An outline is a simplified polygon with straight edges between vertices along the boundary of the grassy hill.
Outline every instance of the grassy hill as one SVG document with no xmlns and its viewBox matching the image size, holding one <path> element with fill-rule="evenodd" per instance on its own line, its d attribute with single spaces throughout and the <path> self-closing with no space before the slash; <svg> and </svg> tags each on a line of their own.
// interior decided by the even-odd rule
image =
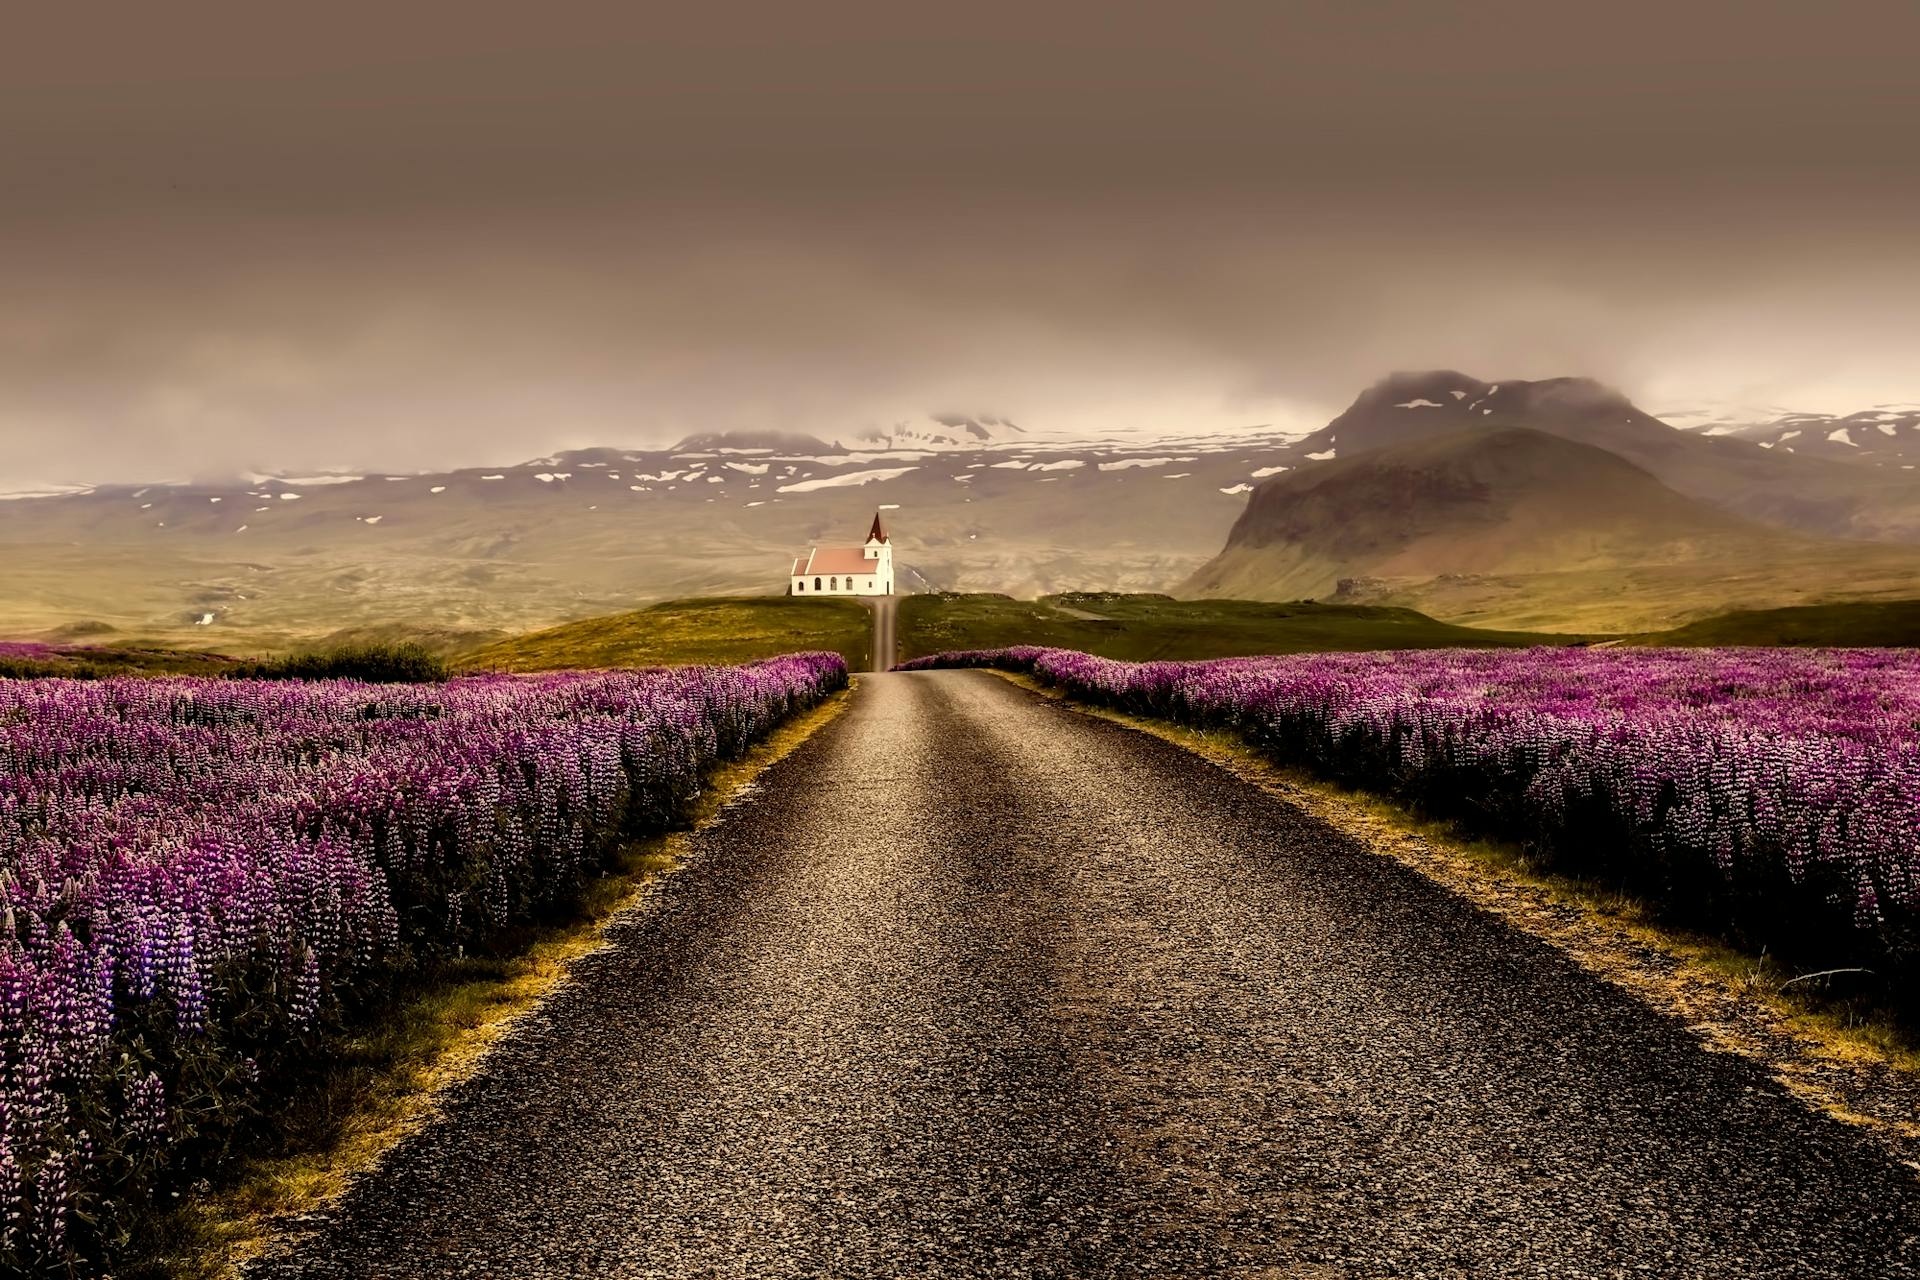
<svg viewBox="0 0 1920 1280">
<path fill-rule="evenodd" d="M 235 665 L 233 660 L 223 655 L 199 651 L 120 645 L 82 644 L 0 644 L 0 678 L 59 677 L 99 678 L 119 676 L 188 675 L 205 676 L 227 674 Z"/>
<path fill-rule="evenodd" d="M 1621 634 L 1658 631 L 1741 611 L 1767 612 L 1796 607 L 1825 607 L 1846 602 L 1889 602 L 1911 598 L 1920 579 L 1920 560 L 1910 549 L 1870 544 L 1833 543 L 1777 554 L 1765 546 L 1732 549 L 1712 562 L 1629 566 L 1550 573 L 1498 575 L 1447 575 L 1421 580 L 1366 579 L 1349 582 L 1334 601 L 1408 607 L 1467 626 L 1531 628 Z"/>
<path fill-rule="evenodd" d="M 1670 630 L 1636 637 L 1629 643 L 1651 645 L 1701 646 L 1801 646 L 1920 647 L 1920 599 L 1873 601 L 1730 612 Z"/>
<path fill-rule="evenodd" d="M 646 609 L 578 621 L 486 644 L 455 656 L 460 669 L 519 671 L 626 666 L 630 667 L 698 663 L 737 663 L 796 651 L 829 650 L 841 653 L 855 671 L 867 669 L 871 631 L 870 614 L 864 606 L 849 600 L 805 599 L 778 596 L 672 600 Z"/>
<path fill-rule="evenodd" d="M 905 596 L 899 601 L 898 642 L 902 660 L 948 649 L 1033 644 L 1069 647 L 1119 659 L 1196 658 L 1336 650 L 1568 643 L 1577 637 L 1474 629 L 1450 625 L 1407 609 L 1303 602 L 1185 601 L 1154 594 L 1074 593 L 1023 601 L 996 594 L 937 593 Z M 868 665 L 871 622 L 866 607 L 849 600 L 740 597 L 677 600 L 641 610 L 584 620 L 470 648 L 453 659 L 459 669 L 512 671 L 742 661 L 796 650 L 825 649 L 840 652 L 857 671 Z"/>
<path fill-rule="evenodd" d="M 1509 647 L 1573 642 L 1583 637 L 1469 628 L 1444 623 L 1410 609 L 1308 602 L 1274 603 L 1239 600 L 1180 600 L 1158 594 L 1068 593 L 1025 602 L 1004 595 L 939 593 L 905 597 L 899 609 L 898 640 L 902 660 L 950 650 L 1029 644 L 1071 648 L 1120 660 L 1194 659 L 1323 651 L 1453 647 Z"/>
<path fill-rule="evenodd" d="M 1576 634 L 1487 629 L 1455 625 L 1403 607 L 1304 601 L 1180 600 L 1161 594 L 1065 593 L 1028 601 L 997 594 L 934 593 L 901 598 L 898 632 L 902 660 L 947 650 L 1030 644 L 1072 648 L 1121 660 L 1192 659 L 1308 652 L 1582 643 L 1613 638 L 1602 633 Z M 851 600 L 740 597 L 687 599 L 476 644 L 471 637 L 390 628 L 337 634 L 315 651 L 334 651 L 344 643 L 404 640 L 448 656 L 457 669 L 523 671 L 741 661 L 812 648 L 837 651 L 858 671 L 869 664 L 870 614 Z M 1622 640 L 1633 645 L 1757 645 L 1920 646 L 1920 598 L 1734 612 Z M 58 644 L 0 655 L 0 675 L 219 674 L 240 668 L 229 658 L 210 653 L 116 645 Z"/>
</svg>

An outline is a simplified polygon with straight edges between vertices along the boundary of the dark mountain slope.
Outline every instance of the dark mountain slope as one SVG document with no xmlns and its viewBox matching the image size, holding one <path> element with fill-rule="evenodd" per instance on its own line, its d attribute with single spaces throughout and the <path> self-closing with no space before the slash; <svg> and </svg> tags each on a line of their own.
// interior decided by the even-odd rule
<svg viewBox="0 0 1920 1280">
<path fill-rule="evenodd" d="M 1205 596 L 1279 600 L 1315 597 L 1410 606 L 1462 624 L 1605 631 L 1671 623 L 1728 608 L 1800 603 L 1846 596 L 1911 595 L 1920 549 L 1814 538 L 1749 522 L 1676 492 L 1645 470 L 1608 451 L 1538 431 L 1491 426 L 1385 446 L 1288 472 L 1257 487 L 1221 554 L 1190 578 L 1184 592 Z"/>
<path fill-rule="evenodd" d="M 1620 392 L 1585 377 L 1486 383 L 1453 370 L 1397 373 L 1366 389 L 1344 413 L 1288 450 L 1289 459 L 1349 459 L 1364 452 L 1477 427 L 1521 427 L 1611 451 L 1646 470 L 1670 488 L 1748 518 L 1809 533 L 1890 541 L 1920 541 L 1920 478 L 1900 472 L 1875 473 L 1828 459 L 1763 448 L 1749 439 L 1681 431 L 1642 411 Z"/>
<path fill-rule="evenodd" d="M 1696 559 L 1726 540 L 1780 537 L 1688 499 L 1613 453 L 1532 430 L 1490 427 L 1391 445 L 1276 477 L 1256 487 L 1221 556 L 1197 573 L 1188 587 L 1203 594 L 1278 599 L 1327 595 L 1344 578 L 1535 572 Z"/>
</svg>

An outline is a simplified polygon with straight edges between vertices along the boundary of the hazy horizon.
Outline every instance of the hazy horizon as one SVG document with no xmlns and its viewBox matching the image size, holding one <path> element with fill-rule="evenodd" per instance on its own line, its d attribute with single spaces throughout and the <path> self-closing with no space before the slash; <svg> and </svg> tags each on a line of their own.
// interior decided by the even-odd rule
<svg viewBox="0 0 1920 1280">
<path fill-rule="evenodd" d="M 1106 8 L 1100 16 L 990 4 L 932 16 L 872 4 L 640 14 L 615 6 L 471 6 L 453 27 L 429 11 L 350 5 L 298 16 L 217 3 L 121 14 L 39 11 L 0 49 L 0 279 L 0 425 L 10 488 L 284 469 L 408 470 L 517 461 L 574 446 L 663 444 L 691 431 L 778 428 L 835 436 L 938 410 L 996 412 L 1058 432 L 1313 429 L 1390 369 L 1451 366 L 1486 379 L 1586 374 L 1614 384 L 1655 414 L 1717 401 L 1839 413 L 1916 399 L 1919 174 L 1900 164 L 1917 116 L 1909 64 L 1920 17 L 1910 5 L 1630 4 L 1599 13 L 1528 4 L 1312 5 Z"/>
</svg>

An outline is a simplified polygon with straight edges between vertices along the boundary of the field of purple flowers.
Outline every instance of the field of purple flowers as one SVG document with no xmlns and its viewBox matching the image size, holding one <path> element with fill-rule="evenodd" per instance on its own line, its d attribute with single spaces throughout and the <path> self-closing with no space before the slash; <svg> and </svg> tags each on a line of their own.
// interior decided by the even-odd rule
<svg viewBox="0 0 1920 1280">
<path fill-rule="evenodd" d="M 671 824 L 699 788 L 702 772 L 847 682 L 840 656 L 808 653 L 737 667 L 472 678 L 415 686 L 181 678 L 0 681 L 0 1271 L 48 1273 L 114 1253 L 151 1205 L 196 1174 L 334 1030 L 374 1006 L 399 978 L 450 957 L 494 950 L 541 913 L 565 908 L 620 840 Z"/>
<path fill-rule="evenodd" d="M 1120 663 L 1065 650 L 1016 649 L 937 655 L 906 666 L 993 666 L 1029 672 L 1080 700 L 1207 729 L 1235 730 L 1272 758 L 1347 784 L 1392 794 L 1431 814 L 1459 818 L 1479 833 L 1522 843 L 1547 867 L 1620 885 L 1687 923 L 1711 927 L 1810 968 L 1869 966 L 1896 1000 L 1911 1003 L 1920 943 L 1920 650 L 1558 649 L 1341 653 L 1205 662 Z"/>
</svg>

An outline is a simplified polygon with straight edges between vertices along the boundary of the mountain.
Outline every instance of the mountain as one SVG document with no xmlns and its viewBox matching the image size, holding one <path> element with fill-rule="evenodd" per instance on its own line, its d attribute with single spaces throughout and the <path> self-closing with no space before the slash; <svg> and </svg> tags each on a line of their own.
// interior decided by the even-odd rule
<svg viewBox="0 0 1920 1280">
<path fill-rule="evenodd" d="M 1395 373 L 1362 391 L 1349 408 L 1295 446 L 1302 454 L 1351 454 L 1474 427 L 1518 425 L 1614 449 L 1624 446 L 1657 447 L 1674 429 L 1638 409 L 1622 393 L 1590 379 L 1569 377 L 1538 381 L 1484 382 L 1452 370 Z"/>
<path fill-rule="evenodd" d="M 1754 520 L 1816 535 L 1920 543 L 1920 482 L 1902 473 L 1866 471 L 1826 457 L 1804 455 L 1736 435 L 1679 430 L 1638 408 L 1624 394 L 1586 377 L 1488 383 L 1453 370 L 1396 373 L 1363 391 L 1353 404 L 1325 427 L 1283 450 L 1280 460 L 1290 466 L 1333 459 L 1478 426 L 1528 428 L 1600 448 L 1633 462 L 1674 490 Z"/>
<path fill-rule="evenodd" d="M 1367 390 L 1323 429 L 1305 438 L 1263 429 L 1163 438 L 1059 439 L 991 415 L 936 415 L 899 424 L 867 442 L 787 432 L 694 433 L 670 449 L 583 448 L 505 466 L 408 475 L 250 474 L 225 481 L 90 486 L 0 498 L 0 638 L 26 638 L 83 623 L 104 635 L 243 650 L 297 643 L 345 630 L 520 631 L 682 596 L 780 591 L 788 559 L 811 544 L 857 538 L 878 506 L 887 507 L 903 586 L 1032 595 L 1069 590 L 1192 590 L 1286 599 L 1326 593 L 1357 602 L 1405 604 L 1454 622 L 1607 630 L 1632 610 L 1649 625 L 1673 625 L 1712 607 L 1765 607 L 1883 594 L 1892 580 L 1913 596 L 1913 552 L 1834 538 L 1912 536 L 1920 477 L 1903 469 L 1799 455 L 1786 445 L 1674 430 L 1605 386 L 1583 379 L 1493 383 L 1442 371 L 1397 375 Z M 1499 450 L 1458 441 L 1516 431 Z"/>
<path fill-rule="evenodd" d="M 1574 630 L 1634 630 L 1729 608 L 1799 603 L 1848 588 L 1861 596 L 1911 594 L 1920 549 L 1823 539 L 1750 521 L 1683 494 L 1617 453 L 1542 430 L 1490 425 L 1451 431 L 1379 430 L 1379 417 L 1362 411 L 1325 429 L 1366 443 L 1349 457 L 1325 458 L 1260 483 L 1220 554 L 1185 583 L 1184 592 L 1207 596 L 1276 600 L 1316 598 L 1413 606 L 1454 622 Z M 1521 391 L 1522 403 L 1547 404 L 1577 426 L 1620 424 L 1625 434 L 1647 429 L 1617 403 L 1565 382 Z"/>
<path fill-rule="evenodd" d="M 865 429 L 855 436 L 856 442 L 887 448 L 951 449 L 972 447 L 999 442 L 1017 442 L 1027 432 L 1009 420 L 991 415 L 935 414 L 923 419 L 897 422 L 888 426 Z"/>
<path fill-rule="evenodd" d="M 1848 414 L 1797 412 L 1775 406 L 1697 401 L 1685 408 L 1661 412 L 1660 417 L 1671 425 L 1708 436 L 1729 436 L 1788 454 L 1899 469 L 1920 469 L 1920 403 L 1886 403 Z"/>
<path fill-rule="evenodd" d="M 1764 422 L 1735 427 L 1722 433 L 1762 447 L 1797 456 L 1911 471 L 1920 466 L 1920 405 L 1887 405 L 1846 415 L 1788 413 Z"/>
<path fill-rule="evenodd" d="M 1777 534 L 1686 498 L 1613 453 L 1534 430 L 1485 427 L 1387 445 L 1268 480 L 1255 490 L 1220 556 L 1192 578 L 1190 588 L 1203 594 L 1281 599 L 1327 596 L 1345 579 L 1541 572 L 1700 558 L 1732 540 L 1775 539 Z"/>
<path fill-rule="evenodd" d="M 735 452 L 776 452 L 810 454 L 825 454 L 842 450 L 806 433 L 773 430 L 737 430 L 692 434 L 680 440 L 670 452 L 678 454 L 704 451 Z"/>
<path fill-rule="evenodd" d="M 409 475 L 251 475 L 220 483 L 116 485 L 0 500 L 0 638 L 24 638 L 80 622 L 113 628 L 101 634 L 242 649 L 308 641 L 340 630 L 403 626 L 459 631 L 520 630 L 624 610 L 675 596 L 782 591 L 790 558 L 814 543 L 858 539 L 878 505 L 889 508 L 902 586 L 1037 594 L 1077 588 L 1162 589 L 1183 579 L 1219 549 L 1262 465 L 1284 438 L 1252 433 L 1158 444 L 992 441 L 938 448 L 841 448 L 810 436 L 722 433 L 691 436 L 671 450 L 581 449 L 509 466 Z"/>
</svg>

